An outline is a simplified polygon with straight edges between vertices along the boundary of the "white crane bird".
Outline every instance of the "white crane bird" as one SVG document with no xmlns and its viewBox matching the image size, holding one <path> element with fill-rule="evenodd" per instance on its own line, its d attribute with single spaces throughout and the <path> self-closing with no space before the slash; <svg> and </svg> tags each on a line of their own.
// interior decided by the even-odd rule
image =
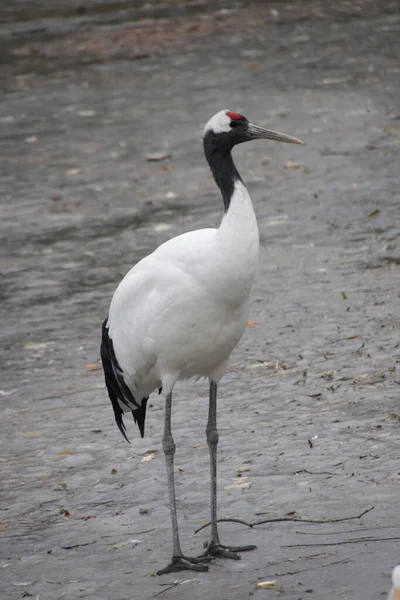
<svg viewBox="0 0 400 600">
<path fill-rule="evenodd" d="M 204 130 L 203 143 L 206 158 L 222 195 L 225 210 L 219 229 L 209 228 L 185 233 L 167 241 L 133 267 L 122 280 L 112 299 L 108 317 L 103 324 L 101 354 L 106 384 L 118 426 L 123 436 L 127 439 L 122 413 L 131 411 L 143 438 L 148 397 L 155 390 L 163 391 L 165 398 L 165 423 L 162 443 L 165 456 L 173 537 L 172 561 L 158 575 L 186 569 L 198 571 L 208 570 L 207 562 L 217 555 L 239 560 L 237 552 L 251 550 L 256 546 L 227 547 L 220 543 L 217 524 L 217 473 L 216 460 L 218 439 L 217 422 L 217 386 L 225 370 L 231 353 L 243 335 L 247 323 L 250 292 L 258 265 L 259 237 L 256 219 L 250 197 L 232 159 L 231 150 L 237 144 L 261 138 L 302 145 L 297 138 L 253 125 L 241 114 L 222 110 L 210 119 Z M 210 456 L 211 486 L 211 537 L 202 556 L 194 558 L 183 556 L 179 539 L 173 466 L 175 446 L 171 430 L 172 391 L 176 381 L 193 377 L 207 377 L 210 385 L 208 418 L 206 433 Z"/>
</svg>

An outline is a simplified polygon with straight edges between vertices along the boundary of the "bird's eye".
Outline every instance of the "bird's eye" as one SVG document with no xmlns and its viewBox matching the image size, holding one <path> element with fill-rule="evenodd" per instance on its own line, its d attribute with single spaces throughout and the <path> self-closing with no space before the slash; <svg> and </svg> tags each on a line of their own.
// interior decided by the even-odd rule
<svg viewBox="0 0 400 600">
<path fill-rule="evenodd" d="M 236 127 L 240 125 L 240 122 L 238 121 L 231 121 L 230 123 L 230 127 L 232 128 Z"/>
</svg>

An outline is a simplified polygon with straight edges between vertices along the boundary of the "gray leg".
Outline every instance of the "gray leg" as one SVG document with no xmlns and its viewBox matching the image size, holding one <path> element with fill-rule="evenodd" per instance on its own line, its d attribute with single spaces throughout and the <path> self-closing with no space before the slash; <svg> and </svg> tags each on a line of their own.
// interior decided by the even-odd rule
<svg viewBox="0 0 400 600">
<path fill-rule="evenodd" d="M 158 575 L 184 570 L 207 571 L 208 567 L 204 562 L 208 562 L 212 559 L 184 557 L 180 545 L 177 516 L 176 503 L 174 473 L 174 464 L 175 444 L 172 436 L 171 425 L 172 392 L 166 395 L 165 408 L 165 425 L 162 443 L 166 462 L 169 499 L 169 503 L 171 515 L 173 536 L 173 554 L 171 562 L 167 567 L 157 572 Z"/>
<path fill-rule="evenodd" d="M 209 409 L 208 420 L 206 430 L 207 442 L 209 447 L 210 461 L 211 497 L 211 543 L 219 544 L 219 538 L 217 522 L 217 449 L 219 438 L 217 427 L 217 384 L 211 380 L 210 383 Z"/>
<path fill-rule="evenodd" d="M 211 491 L 211 539 L 205 546 L 206 549 L 205 556 L 221 556 L 238 560 L 240 557 L 237 552 L 253 550 L 257 547 L 255 545 L 247 546 L 230 547 L 224 546 L 220 543 L 217 522 L 217 448 L 219 437 L 217 426 L 217 383 L 211 379 L 210 383 L 209 412 L 207 425 L 206 429 L 207 441 L 209 447 L 210 459 Z"/>
<path fill-rule="evenodd" d="M 162 443 L 166 461 L 167 479 L 172 526 L 173 536 L 173 556 L 181 556 L 182 554 L 179 537 L 177 516 L 174 474 L 174 458 L 176 446 L 172 436 L 171 425 L 172 392 L 166 396 L 165 411 L 165 425 Z"/>
</svg>

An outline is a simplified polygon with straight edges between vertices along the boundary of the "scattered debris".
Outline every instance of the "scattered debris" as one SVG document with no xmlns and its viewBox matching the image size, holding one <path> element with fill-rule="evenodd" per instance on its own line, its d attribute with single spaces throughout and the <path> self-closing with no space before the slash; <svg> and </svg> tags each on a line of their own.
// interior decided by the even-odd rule
<svg viewBox="0 0 400 600">
<path fill-rule="evenodd" d="M 84 543 L 81 543 L 69 546 L 61 546 L 61 548 L 65 550 L 69 550 L 83 547 L 97 543 L 97 539 L 93 541 Z"/>
<path fill-rule="evenodd" d="M 153 509 L 145 508 L 140 508 L 139 513 L 141 515 L 145 515 L 149 514 L 152 510 Z"/>
<path fill-rule="evenodd" d="M 154 459 L 155 455 L 158 451 L 159 450 L 153 449 L 147 451 L 146 452 L 143 457 L 142 456 L 141 462 L 146 462 L 150 461 Z"/>
<path fill-rule="evenodd" d="M 17 388 L 13 388 L 15 389 L 7 390 L 0 390 L 0 396 L 7 396 L 11 395 L 17 391 Z"/>
<path fill-rule="evenodd" d="M 47 348 L 48 344 L 43 342 L 35 342 L 29 341 L 31 342 L 27 342 L 24 346 L 24 349 L 29 350 L 35 351 L 38 350 L 42 350 L 46 348 Z"/>
<path fill-rule="evenodd" d="M 239 473 L 238 477 L 233 479 L 233 483 L 225 486 L 224 487 L 225 490 L 238 489 L 248 489 L 252 486 L 252 482 L 248 476 L 241 476 L 241 473 Z"/>
<path fill-rule="evenodd" d="M 250 467 L 237 467 L 236 471 L 239 473 L 249 472 L 253 469 Z"/>
<path fill-rule="evenodd" d="M 101 368 L 102 368 L 100 363 L 88 363 L 86 364 L 85 365 L 85 369 L 90 371 L 94 371 L 101 370 Z"/>
<path fill-rule="evenodd" d="M 158 152 L 154 152 L 146 153 L 146 160 L 149 162 L 155 162 L 164 160 L 171 157 L 171 154 L 167 151 L 160 151 Z"/>
<path fill-rule="evenodd" d="M 137 545 L 142 542 L 142 540 L 136 539 L 133 539 L 113 544 L 106 549 L 109 551 L 120 549 L 124 547 L 130 543 L 133 547 Z"/>
</svg>

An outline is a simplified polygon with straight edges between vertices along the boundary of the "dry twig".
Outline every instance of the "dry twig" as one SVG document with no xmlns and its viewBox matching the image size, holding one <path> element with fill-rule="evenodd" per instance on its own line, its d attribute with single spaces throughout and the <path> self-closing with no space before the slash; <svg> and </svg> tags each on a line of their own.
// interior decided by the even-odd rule
<svg viewBox="0 0 400 600">
<path fill-rule="evenodd" d="M 295 516 L 290 517 L 286 516 L 286 517 L 271 518 L 249 522 L 235 518 L 222 518 L 218 519 L 218 522 L 232 522 L 242 524 L 250 528 L 267 523 L 292 521 L 296 522 L 315 523 L 319 524 L 324 523 L 335 523 L 355 519 L 359 519 L 366 514 L 374 509 L 374 507 L 365 510 L 361 513 L 357 515 L 347 517 L 335 518 L 326 518 L 318 519 L 297 517 Z M 212 523 L 208 522 L 195 530 L 195 534 L 208 527 Z"/>
<path fill-rule="evenodd" d="M 357 543 L 378 542 L 383 541 L 387 541 L 400 540 L 400 537 L 376 538 L 368 537 L 366 538 L 357 538 L 345 540 L 337 542 L 318 543 L 304 544 L 285 545 L 284 548 L 305 547 L 315 547 L 326 546 L 341 545 Z"/>
</svg>

